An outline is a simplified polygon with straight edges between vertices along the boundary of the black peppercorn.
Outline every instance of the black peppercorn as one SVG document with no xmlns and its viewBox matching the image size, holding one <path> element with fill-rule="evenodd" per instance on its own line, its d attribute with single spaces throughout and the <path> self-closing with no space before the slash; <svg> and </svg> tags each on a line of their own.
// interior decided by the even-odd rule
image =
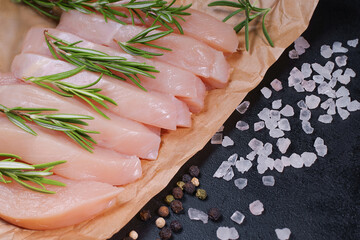
<svg viewBox="0 0 360 240">
<path fill-rule="evenodd" d="M 219 209 L 214 207 L 215 208 L 210 208 L 208 212 L 208 215 L 210 219 L 214 221 L 218 221 L 222 216 L 222 215 Z"/>
<path fill-rule="evenodd" d="M 191 181 L 192 177 L 188 174 L 184 174 L 182 177 L 182 181 L 186 183 Z"/>
<path fill-rule="evenodd" d="M 171 238 L 172 234 L 171 229 L 167 227 L 164 227 L 159 233 L 160 238 L 163 240 L 169 240 Z"/>
<path fill-rule="evenodd" d="M 183 207 L 181 202 L 179 200 L 175 200 L 171 202 L 170 206 L 173 212 L 176 213 L 181 213 L 179 212 L 183 211 Z"/>
<path fill-rule="evenodd" d="M 189 174 L 193 177 L 198 177 L 200 173 L 200 171 L 198 167 L 193 165 L 193 167 L 192 165 L 189 169 Z"/>
<path fill-rule="evenodd" d="M 150 211 L 148 210 L 141 210 L 140 213 L 140 217 L 142 221 L 148 221 L 151 217 Z"/>
<path fill-rule="evenodd" d="M 189 182 L 187 182 L 186 184 L 185 182 L 184 188 L 185 192 L 189 194 L 193 194 L 195 191 L 195 185 L 193 183 Z"/>
<path fill-rule="evenodd" d="M 172 191 L 172 195 L 173 195 L 175 199 L 182 199 L 183 195 L 183 192 L 181 188 L 179 187 L 175 187 Z"/>
<path fill-rule="evenodd" d="M 176 220 L 175 220 L 171 222 L 170 225 L 171 230 L 176 233 L 181 231 L 182 230 L 182 226 L 180 222 Z"/>
<path fill-rule="evenodd" d="M 162 217 L 167 217 L 169 214 L 169 210 L 167 206 L 161 206 L 158 210 L 158 215 Z"/>
</svg>

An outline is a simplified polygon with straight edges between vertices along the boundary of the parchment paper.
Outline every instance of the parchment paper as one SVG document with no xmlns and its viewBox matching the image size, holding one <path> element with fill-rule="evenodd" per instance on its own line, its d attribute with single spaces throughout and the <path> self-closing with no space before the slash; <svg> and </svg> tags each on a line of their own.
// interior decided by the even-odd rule
<svg viewBox="0 0 360 240">
<path fill-rule="evenodd" d="M 212 90 L 206 98 L 205 108 L 202 113 L 193 117 L 193 126 L 188 129 L 181 129 L 163 134 L 159 157 L 157 161 L 142 161 L 143 177 L 136 182 L 125 186 L 125 190 L 118 198 L 117 205 L 103 214 L 83 223 L 73 226 L 55 230 L 43 231 L 35 231 L 22 229 L 0 220 L 0 239 L 32 239 L 40 240 L 45 239 L 49 240 L 66 239 L 105 239 L 109 238 L 123 227 L 148 201 L 165 187 L 184 163 L 203 147 L 230 115 L 239 103 L 243 100 L 247 93 L 258 85 L 268 69 L 278 58 L 287 47 L 307 28 L 310 19 L 317 4 L 318 0 L 259 0 L 260 6 L 265 7 L 272 6 L 272 10 L 267 17 L 266 25 L 276 47 L 272 49 L 267 43 L 261 31 L 261 23 L 251 28 L 250 41 L 250 52 L 240 51 L 228 57 L 229 62 L 234 69 L 228 87 L 224 89 Z M 14 4 L 7 0 L 0 0 L 0 71 L 4 72 L 8 71 L 13 57 L 20 52 L 22 40 L 29 28 L 36 25 L 49 27 L 53 27 L 56 23 L 39 15 L 27 7 Z M 220 19 L 227 15 L 227 9 L 210 8 L 206 6 L 211 0 L 183 0 L 178 2 L 182 4 L 193 2 L 193 8 L 206 12 Z M 244 34 L 239 34 L 240 44 L 239 48 L 244 50 Z"/>
</svg>

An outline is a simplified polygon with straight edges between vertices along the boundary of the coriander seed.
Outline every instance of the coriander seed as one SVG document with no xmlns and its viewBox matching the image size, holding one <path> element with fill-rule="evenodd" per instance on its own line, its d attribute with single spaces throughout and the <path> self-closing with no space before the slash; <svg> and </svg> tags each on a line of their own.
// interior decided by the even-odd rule
<svg viewBox="0 0 360 240">
<path fill-rule="evenodd" d="M 195 187 L 193 183 L 189 182 L 187 182 L 186 184 L 185 182 L 184 188 L 185 192 L 191 195 L 195 192 Z"/>
<path fill-rule="evenodd" d="M 173 195 L 167 195 L 165 199 L 165 202 L 170 205 L 171 202 L 175 200 Z"/>
<path fill-rule="evenodd" d="M 163 240 L 169 240 L 171 238 L 172 234 L 171 229 L 167 227 L 164 227 L 159 233 L 160 238 Z"/>
<path fill-rule="evenodd" d="M 207 194 L 205 190 L 203 189 L 197 189 L 196 193 L 196 197 L 200 199 L 201 200 L 205 200 L 207 198 Z"/>
<path fill-rule="evenodd" d="M 160 217 L 155 221 L 157 227 L 159 228 L 163 228 L 166 224 L 166 222 L 164 218 Z"/>
<path fill-rule="evenodd" d="M 214 221 L 218 221 L 222 216 L 222 215 L 219 209 L 215 207 L 211 208 L 210 208 L 208 212 L 208 215 L 210 219 Z"/>
<path fill-rule="evenodd" d="M 166 206 L 161 206 L 158 210 L 158 215 L 162 217 L 167 217 L 169 214 L 169 208 Z"/>
<path fill-rule="evenodd" d="M 182 199 L 183 197 L 183 192 L 181 188 L 179 187 L 175 187 L 172 191 L 172 193 L 175 199 Z"/>
<path fill-rule="evenodd" d="M 150 211 L 148 210 L 141 210 L 140 213 L 140 217 L 142 221 L 148 221 L 151 217 Z"/>
<path fill-rule="evenodd" d="M 182 210 L 183 212 L 183 206 L 181 202 L 182 201 L 176 200 L 175 200 L 171 202 L 170 206 L 173 212 L 177 214 L 181 212 Z"/>
<path fill-rule="evenodd" d="M 189 170 L 189 174 L 193 177 L 198 177 L 200 173 L 200 171 L 198 167 L 199 166 L 194 166 L 194 165 L 190 167 Z"/>
<path fill-rule="evenodd" d="M 177 233 L 181 231 L 182 230 L 182 226 L 180 222 L 176 220 L 174 220 L 170 223 L 170 227 L 173 232 Z"/>
<path fill-rule="evenodd" d="M 191 181 L 191 184 L 192 182 L 194 186 L 198 187 L 200 184 L 198 179 L 199 178 L 193 177 Z"/>
<path fill-rule="evenodd" d="M 191 176 L 188 174 L 184 174 L 182 177 L 182 181 L 186 183 L 191 181 Z"/>
<path fill-rule="evenodd" d="M 136 231 L 133 230 L 129 233 L 129 237 L 135 240 L 138 239 L 138 233 Z"/>
<path fill-rule="evenodd" d="M 177 186 L 181 188 L 183 191 L 183 188 L 185 184 L 186 183 L 182 181 L 178 181 L 177 184 Z"/>
</svg>

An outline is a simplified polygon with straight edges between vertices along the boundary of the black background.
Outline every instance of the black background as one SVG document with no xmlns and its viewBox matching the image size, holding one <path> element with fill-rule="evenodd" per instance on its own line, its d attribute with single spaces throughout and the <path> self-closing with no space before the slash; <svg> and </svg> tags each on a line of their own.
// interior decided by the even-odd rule
<svg viewBox="0 0 360 240">
<path fill-rule="evenodd" d="M 199 165 L 201 171 L 200 184 L 209 194 L 207 201 L 202 201 L 193 196 L 185 195 L 183 202 L 185 210 L 183 214 L 177 215 L 171 212 L 170 217 L 166 219 L 168 224 L 175 219 L 180 221 L 184 228 L 182 232 L 174 235 L 172 239 L 216 239 L 216 229 L 221 226 L 236 227 L 241 239 L 277 239 L 274 229 L 287 227 L 292 231 L 291 239 L 303 240 L 320 239 L 332 240 L 345 239 L 360 239 L 360 111 L 354 112 L 344 121 L 336 114 L 331 124 L 324 124 L 317 121 L 319 115 L 324 114 L 321 108 L 312 111 L 311 125 L 316 129 L 313 134 L 307 135 L 302 131 L 297 102 L 310 94 L 298 93 L 293 89 L 287 87 L 287 79 L 292 68 L 297 66 L 300 70 L 302 64 L 318 62 L 323 65 L 328 61 L 320 55 L 320 46 L 326 44 L 331 46 L 334 41 L 341 41 L 350 51 L 345 54 L 349 57 L 347 67 L 353 68 L 358 75 L 346 86 L 350 91 L 351 98 L 360 101 L 360 43 L 357 48 L 348 47 L 345 41 L 360 37 L 360 0 L 320 0 L 308 29 L 303 35 L 312 46 L 297 60 L 289 60 L 288 53 L 294 46 L 289 47 L 275 64 L 270 68 L 261 84 L 245 98 L 252 104 L 244 116 L 235 111 L 225 124 L 224 134 L 235 140 L 235 145 L 225 148 L 220 145 L 207 144 L 204 149 L 195 155 L 178 173 L 165 189 L 151 200 L 144 208 L 150 210 L 153 216 L 152 220 L 145 223 L 140 220 L 138 214 L 118 233 L 111 240 L 121 240 L 132 230 L 138 231 L 140 239 L 157 239 L 159 231 L 155 224 L 157 208 L 163 204 L 163 200 L 191 165 Z M 274 175 L 276 183 L 274 187 L 267 187 L 262 184 L 261 176 L 256 170 L 256 163 L 246 174 L 241 174 L 234 168 L 235 176 L 230 182 L 212 177 L 219 165 L 235 152 L 244 157 L 252 150 L 246 145 L 253 137 L 273 144 L 273 159 L 281 156 L 276 146 L 276 140 L 269 137 L 268 130 L 264 129 L 258 132 L 253 132 L 253 123 L 259 121 L 257 113 L 265 107 L 271 108 L 271 101 L 282 98 L 283 106 L 288 103 L 294 107 L 295 116 L 289 119 L 293 131 L 284 135 L 293 141 L 285 156 L 289 156 L 294 152 L 300 154 L 305 151 L 314 152 L 313 144 L 316 137 L 322 137 L 329 150 L 325 157 L 321 157 L 309 168 L 296 169 L 291 167 L 285 168 L 283 173 L 268 170 L 264 175 Z M 199 221 L 190 221 L 186 210 L 191 207 L 207 212 L 210 207 L 217 207 L 222 210 L 223 216 L 221 222 L 204 224 Z M 275 78 L 282 80 L 284 88 L 281 92 L 274 92 L 269 101 L 260 94 L 260 89 L 265 86 L 270 87 L 270 82 Z M 250 213 L 248 204 L 258 199 L 263 203 L 265 210 L 261 216 L 255 216 Z M 238 225 L 230 220 L 230 216 L 237 210 L 245 214 L 246 218 L 242 225 Z M 248 178 L 248 186 L 242 190 L 236 189 L 233 180 L 240 177 Z M 250 123 L 250 129 L 242 132 L 235 128 L 235 123 L 240 120 Z M 320 94 L 322 101 L 327 99 Z"/>
</svg>

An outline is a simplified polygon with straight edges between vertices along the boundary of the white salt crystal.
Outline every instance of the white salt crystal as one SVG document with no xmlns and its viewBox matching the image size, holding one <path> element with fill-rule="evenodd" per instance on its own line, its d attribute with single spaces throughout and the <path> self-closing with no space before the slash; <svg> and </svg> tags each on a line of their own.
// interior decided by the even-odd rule
<svg viewBox="0 0 360 240">
<path fill-rule="evenodd" d="M 310 46 L 310 44 L 308 42 L 304 37 L 300 36 L 299 38 L 295 40 L 294 45 L 295 50 L 297 51 L 299 55 L 303 55 L 301 54 L 305 53 L 305 49 L 309 48 Z"/>
<path fill-rule="evenodd" d="M 332 56 L 333 52 L 330 46 L 328 45 L 322 45 L 320 51 L 321 55 L 325 58 L 330 58 Z"/>
<path fill-rule="evenodd" d="M 318 146 L 324 145 L 324 141 L 321 137 L 317 137 L 314 142 L 314 147 L 316 148 Z"/>
<path fill-rule="evenodd" d="M 219 227 L 217 230 L 216 235 L 217 233 L 217 238 L 221 240 L 235 240 L 239 238 L 239 235 L 237 231 L 234 227 L 230 228 L 226 227 Z"/>
<path fill-rule="evenodd" d="M 346 68 L 345 72 L 344 73 L 345 76 L 354 77 L 356 76 L 356 74 L 353 69 L 349 68 Z"/>
<path fill-rule="evenodd" d="M 348 46 L 355 47 L 358 45 L 359 39 L 358 38 L 353 40 L 348 40 L 347 42 Z"/>
<path fill-rule="evenodd" d="M 306 121 L 302 121 L 302 127 L 303 131 L 307 134 L 312 134 L 314 130 L 311 125 L 310 122 Z"/>
<path fill-rule="evenodd" d="M 234 166 L 236 161 L 237 161 L 238 155 L 239 154 L 235 153 L 233 154 L 229 157 L 227 161 L 231 163 L 232 166 Z"/>
<path fill-rule="evenodd" d="M 288 240 L 290 237 L 291 233 L 290 229 L 286 228 L 282 228 L 284 229 L 275 229 L 276 234 L 278 239 L 281 240 Z"/>
<path fill-rule="evenodd" d="M 208 214 L 204 213 L 204 212 L 197 209 L 191 208 L 189 208 L 188 211 L 188 215 L 191 220 L 199 220 L 203 222 L 204 224 L 208 223 Z"/>
<path fill-rule="evenodd" d="M 348 57 L 344 55 L 340 56 L 337 56 L 335 59 L 336 64 L 340 67 L 346 66 Z"/>
<path fill-rule="evenodd" d="M 301 83 L 297 83 L 294 85 L 294 89 L 298 92 L 304 92 L 305 91 L 303 85 L 302 87 L 303 80 Z"/>
<path fill-rule="evenodd" d="M 230 235 L 229 233 L 230 237 L 229 239 L 233 240 L 234 239 L 235 240 L 239 238 L 239 235 L 237 231 L 234 227 L 230 228 Z"/>
<path fill-rule="evenodd" d="M 283 89 L 282 84 L 282 82 L 277 79 L 275 79 L 270 83 L 271 87 L 276 91 L 279 91 Z"/>
<path fill-rule="evenodd" d="M 328 99 L 322 103 L 321 103 L 320 107 L 325 110 L 329 108 L 331 102 L 333 102 L 335 101 L 331 98 Z"/>
<path fill-rule="evenodd" d="M 290 124 L 288 120 L 289 119 L 283 118 L 278 121 L 278 125 L 279 129 L 283 130 L 284 131 L 290 131 L 291 129 Z"/>
<path fill-rule="evenodd" d="M 263 148 L 263 142 L 262 142 L 259 140 L 255 138 L 253 138 L 248 144 L 249 147 L 253 150 L 257 152 L 259 150 Z"/>
<path fill-rule="evenodd" d="M 338 98 L 346 96 L 349 96 L 350 94 L 349 90 L 345 87 L 343 86 L 341 86 L 336 92 L 336 97 Z"/>
<path fill-rule="evenodd" d="M 324 82 L 319 85 L 317 91 L 318 89 L 318 94 L 323 94 L 328 96 L 329 97 L 334 98 L 336 97 L 335 90 L 334 90 L 330 87 L 328 83 Z"/>
<path fill-rule="evenodd" d="M 351 98 L 347 96 L 343 96 L 336 100 L 336 106 L 342 108 L 342 107 L 346 107 L 351 101 Z"/>
<path fill-rule="evenodd" d="M 234 172 L 232 168 L 229 168 L 227 172 L 224 176 L 223 179 L 227 181 L 230 181 L 234 176 Z"/>
<path fill-rule="evenodd" d="M 334 77 L 337 78 L 342 75 L 343 71 L 342 69 L 339 69 L 335 70 L 332 74 L 333 79 Z"/>
<path fill-rule="evenodd" d="M 320 103 L 321 99 L 318 96 L 314 95 L 309 95 L 311 96 L 306 96 L 305 98 L 305 102 L 309 109 L 314 109 L 318 107 Z"/>
<path fill-rule="evenodd" d="M 270 118 L 270 109 L 266 108 L 263 109 L 257 114 L 260 119 L 265 121 L 266 120 Z"/>
<path fill-rule="evenodd" d="M 330 80 L 331 78 L 331 72 L 329 70 L 317 63 L 313 63 L 312 66 L 312 67 L 314 70 L 316 72 L 321 75 L 325 78 Z"/>
<path fill-rule="evenodd" d="M 222 132 L 224 130 L 224 126 L 222 125 L 218 130 L 217 132 Z"/>
<path fill-rule="evenodd" d="M 256 151 L 253 151 L 249 153 L 246 157 L 247 159 L 251 160 L 251 161 L 255 159 L 256 153 L 257 155 Z"/>
<path fill-rule="evenodd" d="M 275 163 L 274 159 L 270 158 L 266 158 L 264 163 L 268 169 L 269 168 L 271 170 L 273 170 L 274 166 L 274 161 Z"/>
<path fill-rule="evenodd" d="M 331 123 L 333 119 L 334 118 L 330 115 L 324 114 L 325 115 L 320 115 L 318 119 L 319 122 L 326 123 Z"/>
<path fill-rule="evenodd" d="M 308 63 L 303 63 L 301 68 L 301 72 L 303 73 L 304 78 L 310 77 L 312 72 L 311 65 Z"/>
<path fill-rule="evenodd" d="M 316 86 L 316 84 L 314 80 L 310 80 L 308 81 L 304 80 L 302 83 L 302 87 L 306 90 L 305 91 L 309 92 L 313 92 L 315 90 Z"/>
<path fill-rule="evenodd" d="M 272 102 L 272 108 L 275 109 L 280 109 L 282 105 L 282 101 L 283 100 L 279 99 Z"/>
<path fill-rule="evenodd" d="M 273 129 L 275 129 L 277 126 L 277 121 L 279 120 L 272 119 L 268 119 L 270 120 L 266 120 L 265 123 L 266 128 L 270 130 Z"/>
<path fill-rule="evenodd" d="M 300 120 L 305 121 L 309 121 L 311 117 L 311 111 L 307 109 L 301 109 L 300 112 Z"/>
<path fill-rule="evenodd" d="M 347 105 L 347 110 L 351 112 L 353 112 L 359 110 L 360 110 L 360 103 L 356 100 L 352 101 Z"/>
<path fill-rule="evenodd" d="M 280 112 L 283 116 L 288 117 L 290 117 L 294 115 L 294 110 L 290 105 L 286 105 Z"/>
<path fill-rule="evenodd" d="M 264 207 L 262 203 L 258 200 L 255 201 L 249 204 L 249 208 L 251 213 L 254 215 L 261 215 L 264 210 Z"/>
<path fill-rule="evenodd" d="M 299 84 L 304 80 L 304 76 L 303 73 L 297 68 L 295 67 L 291 70 L 290 75 L 288 78 L 288 83 L 289 87 L 293 87 L 295 84 Z"/>
<path fill-rule="evenodd" d="M 221 178 L 225 176 L 225 175 L 231 167 L 232 165 L 233 164 L 227 161 L 223 161 L 222 163 L 214 174 L 213 177 L 217 178 Z"/>
<path fill-rule="evenodd" d="M 260 165 L 260 162 L 257 166 L 257 170 L 259 174 L 263 174 L 268 168 L 265 164 L 266 163 L 261 163 Z"/>
<path fill-rule="evenodd" d="M 235 165 L 238 171 L 242 173 L 242 174 L 248 171 L 252 166 L 252 162 L 249 160 L 244 160 L 243 158 L 238 161 L 237 160 Z"/>
<path fill-rule="evenodd" d="M 280 159 L 276 159 L 274 162 L 274 168 L 279 172 L 283 172 L 284 166 L 281 160 Z"/>
<path fill-rule="evenodd" d="M 335 63 L 331 61 L 329 61 L 325 64 L 324 68 L 331 74 L 331 73 L 333 70 L 335 66 Z"/>
<path fill-rule="evenodd" d="M 245 215 L 238 211 L 235 211 L 230 218 L 231 218 L 231 220 L 240 225 L 241 224 L 242 224 L 245 218 Z"/>
<path fill-rule="evenodd" d="M 324 157 L 327 153 L 327 146 L 325 145 L 319 145 L 321 146 L 317 146 L 315 149 L 317 153 L 318 156 Z"/>
<path fill-rule="evenodd" d="M 334 88 L 336 86 L 337 82 L 337 78 L 334 78 L 334 77 L 328 82 L 330 83 L 328 83 L 331 88 Z"/>
<path fill-rule="evenodd" d="M 244 114 L 246 112 L 250 105 L 250 102 L 249 101 L 245 101 L 241 103 L 236 109 L 240 114 Z"/>
<path fill-rule="evenodd" d="M 264 86 L 261 90 L 261 92 L 266 99 L 270 98 L 272 94 L 272 92 L 269 88 L 265 87 Z"/>
<path fill-rule="evenodd" d="M 234 141 L 229 137 L 228 136 L 224 136 L 224 138 L 222 142 L 222 146 L 225 147 L 232 146 L 234 145 Z"/>
<path fill-rule="evenodd" d="M 307 109 L 307 107 L 304 100 L 300 100 L 297 104 L 299 108 L 303 109 Z"/>
<path fill-rule="evenodd" d="M 310 167 L 317 159 L 317 157 L 315 153 L 309 152 L 305 152 L 301 154 L 301 155 L 302 160 L 303 158 L 304 164 L 306 167 Z"/>
<path fill-rule="evenodd" d="M 284 154 L 287 150 L 291 143 L 291 142 L 289 138 L 280 138 L 278 139 L 276 144 L 280 152 Z"/>
<path fill-rule="evenodd" d="M 265 156 L 269 156 L 272 152 L 272 144 L 270 143 L 265 143 L 264 147 L 261 149 L 259 149 L 258 154 L 259 155 Z"/>
<path fill-rule="evenodd" d="M 285 135 L 283 131 L 280 129 L 274 128 L 276 129 L 272 129 L 269 131 L 269 135 L 273 138 L 277 138 L 281 137 Z"/>
<path fill-rule="evenodd" d="M 291 165 L 290 159 L 288 157 L 284 156 L 281 157 L 281 162 L 283 163 L 284 167 L 287 167 Z"/>
<path fill-rule="evenodd" d="M 238 121 L 236 124 L 236 128 L 240 130 L 240 131 L 244 131 L 249 129 L 249 124 L 243 121 Z"/>
<path fill-rule="evenodd" d="M 292 59 L 298 59 L 299 57 L 299 55 L 295 49 L 291 50 L 289 52 L 289 58 Z"/>
<path fill-rule="evenodd" d="M 338 77 L 337 80 L 341 83 L 345 85 L 347 85 L 351 80 L 350 76 L 346 75 L 342 75 Z"/>
<path fill-rule="evenodd" d="M 261 121 L 254 123 L 254 131 L 258 131 L 264 128 L 265 126 L 265 125 L 264 121 Z"/>
<path fill-rule="evenodd" d="M 333 52 L 336 53 L 344 53 L 348 52 L 348 49 L 343 47 L 342 48 L 342 43 L 340 42 L 334 42 L 332 48 Z"/>
<path fill-rule="evenodd" d="M 313 80 L 317 83 L 321 84 L 324 80 L 324 77 L 321 75 L 314 75 L 313 78 Z"/>
<path fill-rule="evenodd" d="M 329 107 L 327 111 L 327 114 L 330 115 L 335 115 L 336 113 L 336 106 L 334 101 L 332 101 L 331 103 L 330 101 Z"/>
<path fill-rule="evenodd" d="M 337 107 L 337 110 L 340 117 L 344 120 L 348 118 L 350 114 L 349 111 L 346 110 L 339 107 Z"/>
<path fill-rule="evenodd" d="M 281 116 L 280 115 L 280 111 L 276 110 L 271 110 L 270 113 L 270 117 L 271 119 L 276 121 L 280 120 Z"/>
<path fill-rule="evenodd" d="M 262 179 L 263 184 L 266 186 L 274 186 L 275 182 L 275 180 L 273 176 L 263 176 Z"/>
<path fill-rule="evenodd" d="M 292 167 L 297 168 L 302 168 L 304 164 L 304 162 L 302 158 L 300 157 L 301 156 L 295 153 L 293 153 L 290 157 L 290 163 Z"/>
<path fill-rule="evenodd" d="M 211 139 L 211 144 L 221 144 L 223 139 L 223 134 L 221 133 L 215 133 Z"/>
<path fill-rule="evenodd" d="M 235 186 L 241 190 L 245 188 L 247 186 L 247 182 L 248 182 L 246 178 L 237 178 L 239 179 L 235 179 L 234 182 Z"/>
</svg>

